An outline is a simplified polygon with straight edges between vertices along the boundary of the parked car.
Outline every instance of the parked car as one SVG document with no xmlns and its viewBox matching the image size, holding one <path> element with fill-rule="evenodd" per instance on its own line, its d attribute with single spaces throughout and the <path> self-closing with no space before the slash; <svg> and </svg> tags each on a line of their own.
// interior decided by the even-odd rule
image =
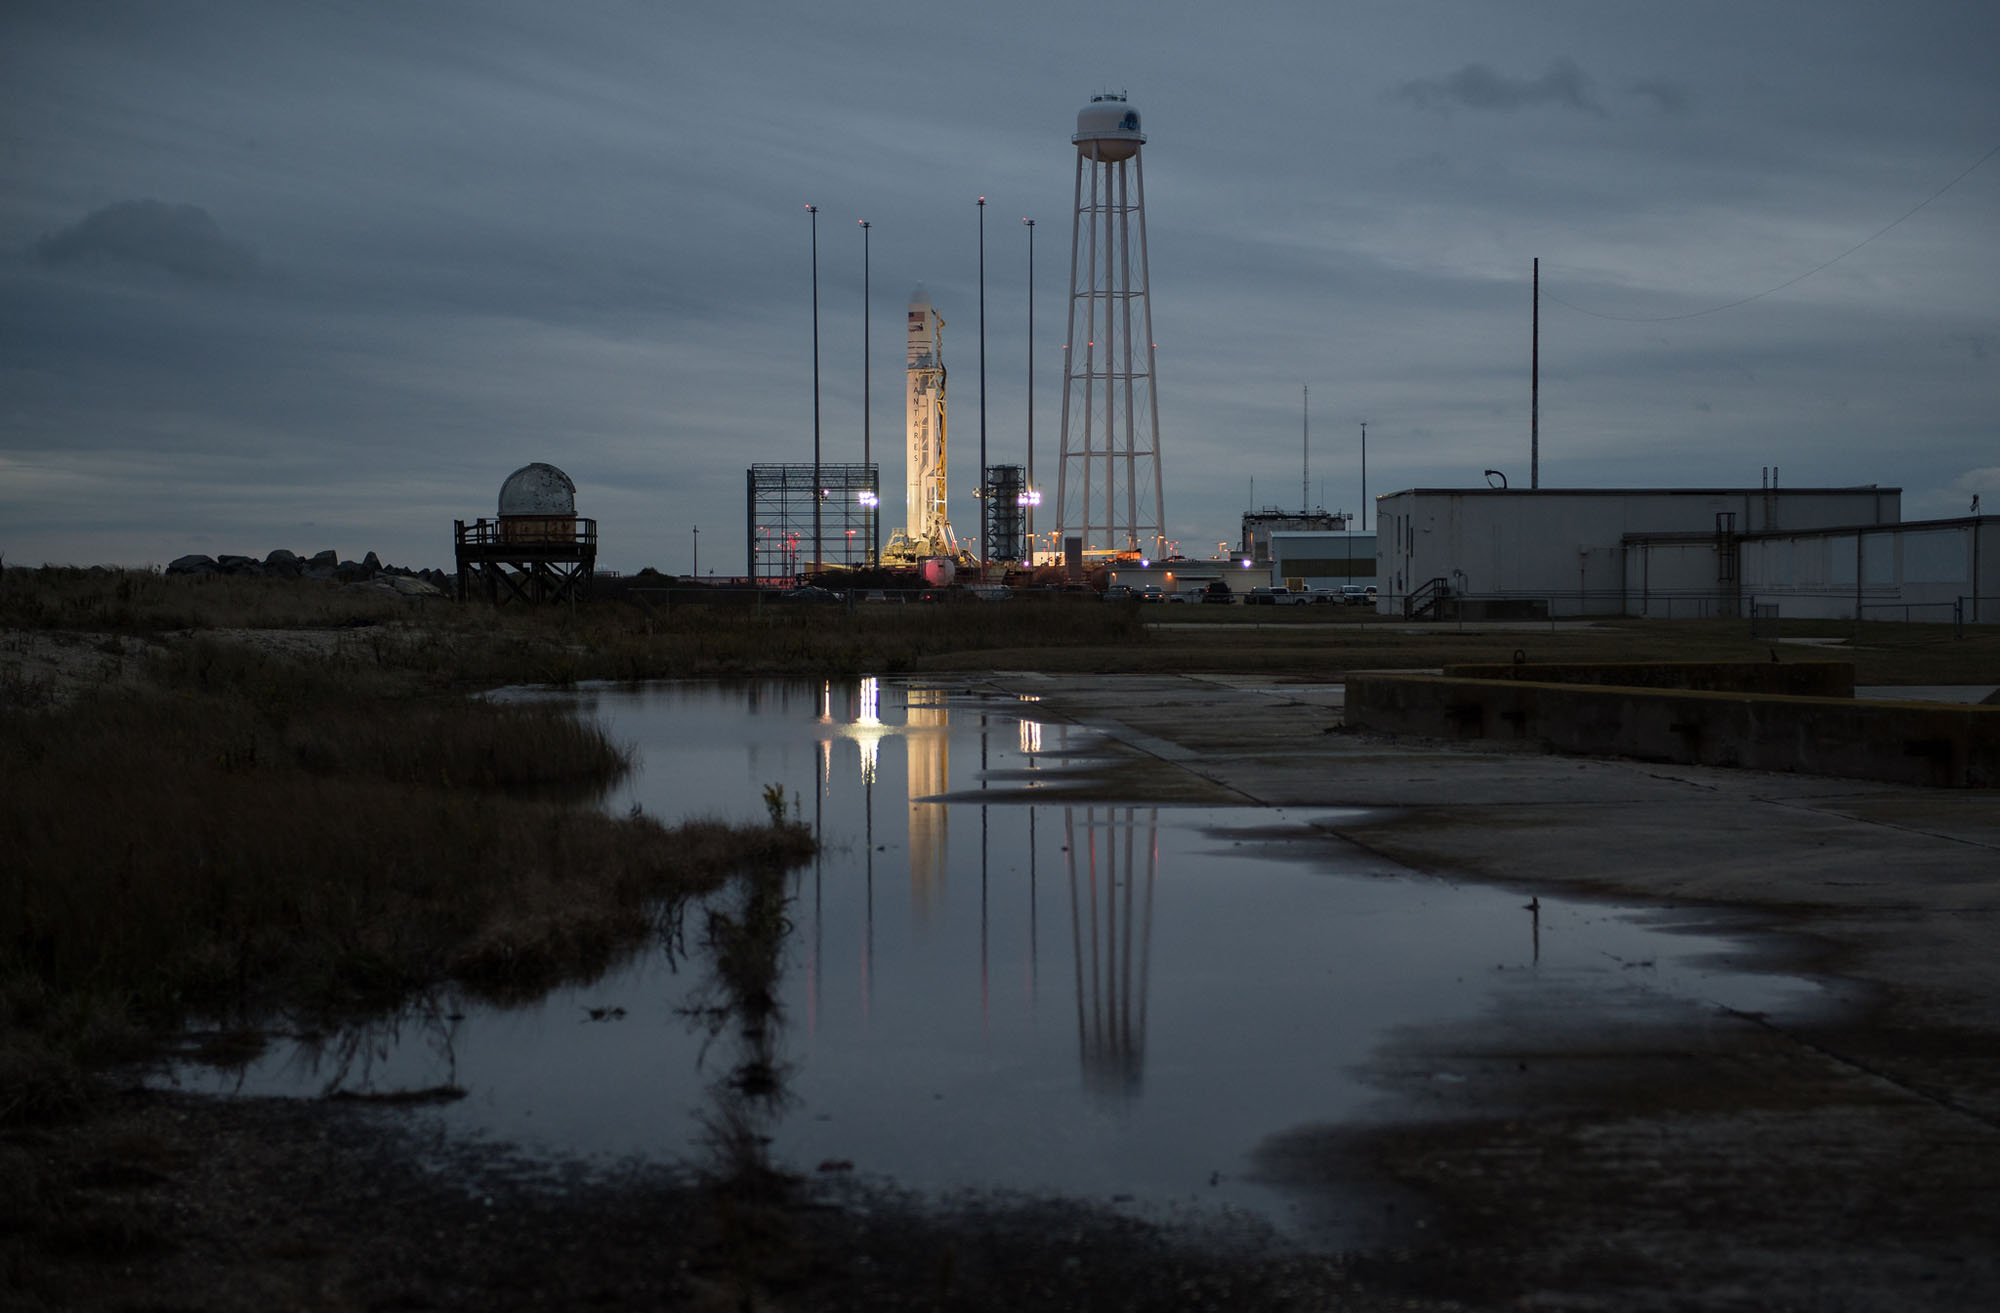
<svg viewBox="0 0 2000 1313">
<path fill-rule="evenodd" d="M 1202 593 L 1201 601 L 1206 604 L 1231 604 L 1234 600 L 1233 591 L 1227 583 L 1221 580 L 1213 580 Z"/>
<path fill-rule="evenodd" d="M 1113 584 L 1107 587 L 1103 594 L 1103 601 L 1108 602 L 1120 602 L 1132 600 L 1133 595 L 1132 590 L 1126 585 Z"/>
<path fill-rule="evenodd" d="M 1350 584 L 1342 586 L 1339 591 L 1342 602 L 1347 605 L 1372 605 L 1375 599 L 1373 588 Z"/>
<path fill-rule="evenodd" d="M 1344 599 L 1340 589 L 1331 587 L 1316 587 L 1307 587 L 1305 591 L 1306 600 L 1310 603 L 1319 604 L 1341 603 Z"/>
<path fill-rule="evenodd" d="M 1289 605 L 1304 604 L 1309 600 L 1304 593 L 1292 593 L 1286 585 L 1253 587 L 1246 596 L 1245 601 L 1247 605 Z"/>
<path fill-rule="evenodd" d="M 1167 596 L 1162 586 L 1155 584 L 1146 584 L 1141 586 L 1135 591 L 1134 595 L 1138 601 L 1156 603 L 1163 602 Z"/>
</svg>

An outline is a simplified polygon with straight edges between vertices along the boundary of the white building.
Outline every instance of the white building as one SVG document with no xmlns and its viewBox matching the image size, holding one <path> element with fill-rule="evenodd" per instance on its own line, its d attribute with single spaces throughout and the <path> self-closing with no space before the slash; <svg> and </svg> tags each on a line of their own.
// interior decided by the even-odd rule
<svg viewBox="0 0 2000 1313">
<path fill-rule="evenodd" d="M 1410 489 L 1377 499 L 1379 609 L 1387 613 L 1429 614 L 1440 599 L 1456 599 L 1461 615 L 1474 603 L 1473 614 L 1621 615 L 1662 614 L 1677 600 L 1673 615 L 1743 614 L 1748 563 L 1765 564 L 1765 541 L 1792 540 L 1824 530 L 1851 537 L 1900 522 L 1900 488 L 1867 487 L 1820 489 Z"/>
<path fill-rule="evenodd" d="M 1879 526 L 1849 526 L 1802 532 L 1771 531 L 1741 535 L 1735 545 L 1735 567 L 1741 606 L 1775 607 L 1782 617 L 1980 623 L 2000 621 L 2000 517 L 1967 517 Z M 1688 535 L 1647 535 L 1629 540 L 1626 557 L 1627 614 L 1660 618 L 1712 613 L 1703 598 L 1715 595 L 1718 556 L 1715 542 Z"/>
</svg>

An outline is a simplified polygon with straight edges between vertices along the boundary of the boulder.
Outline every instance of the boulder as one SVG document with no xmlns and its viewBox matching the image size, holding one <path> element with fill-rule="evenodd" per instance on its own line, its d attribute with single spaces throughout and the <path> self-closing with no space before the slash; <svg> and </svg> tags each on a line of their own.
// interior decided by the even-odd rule
<svg viewBox="0 0 2000 1313">
<path fill-rule="evenodd" d="M 404 576 L 391 576 L 386 579 L 397 593 L 407 597 L 420 598 L 441 598 L 445 596 L 442 589 L 422 579 Z"/>
<path fill-rule="evenodd" d="M 344 583 L 359 582 L 370 577 L 371 571 L 363 564 L 349 560 L 338 563 L 334 576 Z"/>
<path fill-rule="evenodd" d="M 268 554 L 263 563 L 264 569 L 267 573 L 284 577 L 298 577 L 302 572 L 304 564 L 303 560 L 293 552 L 283 548 L 274 550 Z"/>
<path fill-rule="evenodd" d="M 446 596 L 443 591 L 420 580 L 384 574 L 349 582 L 345 586 L 347 590 L 419 599 L 441 599 Z"/>
<path fill-rule="evenodd" d="M 338 553 L 332 549 L 326 549 L 315 554 L 308 563 L 308 567 L 323 569 L 331 571 L 337 568 L 339 564 Z"/>
<path fill-rule="evenodd" d="M 218 567 L 215 559 L 205 554 L 189 554 L 176 559 L 166 566 L 166 574 L 211 574 L 216 572 Z"/>
<path fill-rule="evenodd" d="M 251 557 L 239 555 L 224 554 L 216 558 L 217 569 L 223 573 L 233 575 L 259 575 L 263 573 L 262 563 Z"/>
<path fill-rule="evenodd" d="M 366 553 L 361 565 L 372 574 L 381 572 L 383 566 L 376 553 L 371 550 Z"/>
</svg>

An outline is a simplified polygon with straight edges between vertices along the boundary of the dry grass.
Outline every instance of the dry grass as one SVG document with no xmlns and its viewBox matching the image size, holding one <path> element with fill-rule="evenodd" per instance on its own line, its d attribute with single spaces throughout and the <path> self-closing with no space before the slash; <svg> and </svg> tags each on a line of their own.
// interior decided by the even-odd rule
<svg viewBox="0 0 2000 1313">
<path fill-rule="evenodd" d="M 350 590 L 330 581 L 213 575 L 166 575 L 147 570 L 58 567 L 8 567 L 0 572 L 0 628 L 85 630 L 97 632 L 146 633 L 240 627 L 273 628 L 318 628 L 373 624 L 405 617 L 424 605 L 370 591 Z"/>
</svg>

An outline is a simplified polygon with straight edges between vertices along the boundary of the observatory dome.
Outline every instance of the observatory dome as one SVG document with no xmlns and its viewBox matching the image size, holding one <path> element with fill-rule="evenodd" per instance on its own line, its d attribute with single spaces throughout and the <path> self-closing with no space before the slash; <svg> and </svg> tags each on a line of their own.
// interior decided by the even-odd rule
<svg viewBox="0 0 2000 1313">
<path fill-rule="evenodd" d="M 1124 160 L 1136 154 L 1147 138 L 1140 128 L 1140 115 L 1120 93 L 1096 95 L 1077 115 L 1077 130 L 1071 139 L 1081 154 L 1091 155 L 1095 146 L 1096 159 L 1111 162 Z"/>
<path fill-rule="evenodd" d="M 575 485 L 565 473 L 550 464 L 535 462 L 518 469 L 503 482 L 498 498 L 498 515 L 503 516 L 575 516 Z"/>
</svg>

